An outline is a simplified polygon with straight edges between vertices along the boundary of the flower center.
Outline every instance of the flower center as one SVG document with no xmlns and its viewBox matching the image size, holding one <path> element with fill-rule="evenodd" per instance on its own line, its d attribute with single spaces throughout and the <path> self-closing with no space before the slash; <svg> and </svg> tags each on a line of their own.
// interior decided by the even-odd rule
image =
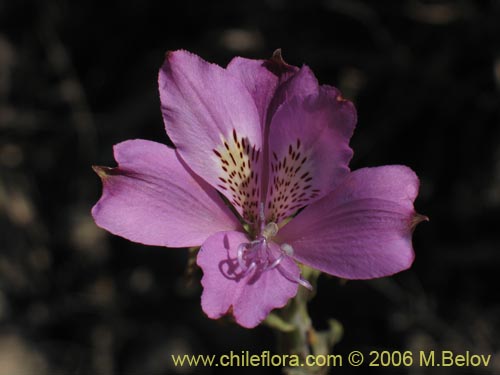
<svg viewBox="0 0 500 375">
<path fill-rule="evenodd" d="M 271 239 L 277 235 L 279 226 L 274 222 L 265 223 L 264 204 L 260 204 L 260 231 L 256 239 L 250 242 L 240 244 L 237 251 L 237 259 L 244 276 L 256 271 L 260 274 L 274 269 L 280 266 L 284 258 L 293 256 L 293 249 L 291 245 L 284 243 L 279 246 L 279 251 L 273 250 L 270 245 Z M 280 267 L 279 270 L 283 276 L 292 281 L 297 282 L 307 288 L 313 289 L 309 282 L 300 276 L 298 277 L 290 274 L 284 267 Z"/>
</svg>

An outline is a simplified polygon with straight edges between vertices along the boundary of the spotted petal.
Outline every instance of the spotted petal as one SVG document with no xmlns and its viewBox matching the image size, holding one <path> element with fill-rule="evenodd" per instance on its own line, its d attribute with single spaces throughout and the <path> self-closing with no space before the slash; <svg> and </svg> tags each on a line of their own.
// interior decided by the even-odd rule
<svg viewBox="0 0 500 375">
<path fill-rule="evenodd" d="M 201 282 L 203 286 L 202 307 L 205 313 L 212 319 L 217 319 L 231 311 L 239 325 L 248 328 L 253 328 L 263 321 L 272 309 L 283 307 L 289 299 L 295 296 L 298 286 L 297 282 L 291 279 L 298 280 L 300 274 L 299 267 L 287 256 L 276 268 L 259 273 L 242 274 L 237 258 L 237 250 L 240 244 L 248 242 L 247 237 L 241 232 L 220 232 L 210 237 L 203 245 L 198 255 L 197 262 L 204 272 Z M 273 251 L 279 254 L 276 244 L 270 244 Z"/>
<path fill-rule="evenodd" d="M 181 156 L 191 169 L 228 198 L 240 213 L 250 220 L 257 215 L 260 198 L 260 187 L 262 136 L 259 114 L 256 104 L 250 93 L 240 80 L 231 73 L 215 64 L 211 64 L 192 54 L 185 51 L 168 52 L 164 65 L 159 72 L 159 87 L 162 112 L 167 132 Z"/>
<path fill-rule="evenodd" d="M 349 279 L 366 279 L 390 275 L 409 268 L 414 258 L 411 240 L 412 230 L 417 223 L 426 218 L 415 213 L 413 204 L 418 192 L 419 180 L 412 170 L 403 166 L 386 166 L 374 168 L 364 168 L 351 173 L 337 189 L 321 200 L 309 206 L 281 230 L 279 234 L 281 240 L 292 245 L 295 258 L 305 264 L 330 274 Z"/>
<path fill-rule="evenodd" d="M 296 96 L 286 101 L 277 111 L 271 123 L 269 142 L 270 151 L 269 160 L 269 179 L 266 202 L 267 216 L 270 220 L 278 222 L 305 206 L 321 198 L 335 188 L 349 172 L 348 164 L 352 156 L 349 140 L 353 132 L 356 120 L 355 109 L 351 102 L 344 100 L 336 89 L 322 85 L 316 94 L 305 96 Z"/>
<path fill-rule="evenodd" d="M 212 188 L 186 168 L 173 149 L 161 144 L 144 140 L 132 140 L 117 144 L 114 148 L 114 156 L 120 167 L 114 168 L 95 167 L 103 183 L 102 197 L 91 210 L 96 224 L 112 233 L 143 244 L 173 247 L 199 246 L 214 232 L 239 228 L 239 223 Z"/>
</svg>

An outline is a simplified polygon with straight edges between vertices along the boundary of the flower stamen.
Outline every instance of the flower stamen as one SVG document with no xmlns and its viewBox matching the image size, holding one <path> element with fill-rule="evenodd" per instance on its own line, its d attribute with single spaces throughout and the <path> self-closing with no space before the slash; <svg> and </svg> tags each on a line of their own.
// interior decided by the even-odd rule
<svg viewBox="0 0 500 375">
<path fill-rule="evenodd" d="M 269 270 L 276 268 L 281 262 L 285 257 L 285 254 L 282 253 L 277 259 L 276 258 L 272 264 L 266 269 Z"/>
<path fill-rule="evenodd" d="M 260 225 L 260 233 L 256 240 L 246 243 L 242 243 L 238 246 L 237 253 L 237 260 L 243 276 L 245 276 L 256 270 L 261 273 L 272 270 L 278 267 L 285 258 L 293 256 L 294 252 L 293 248 L 290 244 L 284 243 L 280 245 L 279 249 L 280 253 L 278 257 L 274 256 L 268 242 L 277 235 L 279 229 L 278 225 L 274 222 L 265 223 L 264 207 L 261 202 L 259 213 Z M 301 276 L 294 276 L 281 266 L 280 271 L 287 279 L 298 283 L 308 289 L 312 290 L 311 284 Z"/>
<path fill-rule="evenodd" d="M 313 289 L 312 285 L 310 284 L 308 280 L 305 279 L 300 275 L 298 279 L 295 280 L 301 285 L 307 289 L 312 291 Z"/>
</svg>

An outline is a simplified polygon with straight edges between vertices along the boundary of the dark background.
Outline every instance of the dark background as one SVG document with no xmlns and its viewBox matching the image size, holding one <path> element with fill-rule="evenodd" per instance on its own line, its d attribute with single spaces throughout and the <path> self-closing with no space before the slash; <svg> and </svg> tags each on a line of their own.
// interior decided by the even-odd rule
<svg viewBox="0 0 500 375">
<path fill-rule="evenodd" d="M 227 352 L 274 350 L 274 335 L 266 326 L 247 331 L 226 320 L 207 320 L 200 307 L 199 271 L 191 284 L 186 276 L 187 251 L 138 245 L 110 235 L 95 226 L 88 212 L 100 196 L 100 183 L 90 165 L 113 165 L 112 145 L 132 137 L 167 142 L 159 107 L 156 76 L 166 50 L 184 48 L 224 66 L 235 55 L 265 59 L 279 46 L 290 64 L 309 64 L 321 82 L 335 85 L 358 106 L 359 121 L 352 143 L 355 153 L 351 168 L 389 164 L 407 164 L 421 177 L 421 191 L 415 208 L 432 219 L 418 226 L 414 238 L 416 262 L 409 271 L 383 280 L 343 282 L 323 275 L 310 311 L 318 329 L 332 316 L 342 322 L 346 333 L 334 352 L 345 354 L 352 350 L 455 350 L 494 355 L 489 369 L 362 369 L 366 374 L 500 374 L 500 240 L 499 231 L 500 197 L 500 1 L 396 1 L 326 0 L 317 2 L 276 0 L 258 1 L 57 1 L 0 1 L 0 375 L 62 374 L 137 375 L 212 373 L 211 369 L 173 369 L 170 353 L 223 354 Z M 332 373 L 353 374 L 360 370 L 344 367 Z M 278 369 L 260 368 L 259 373 L 280 373 Z"/>
</svg>

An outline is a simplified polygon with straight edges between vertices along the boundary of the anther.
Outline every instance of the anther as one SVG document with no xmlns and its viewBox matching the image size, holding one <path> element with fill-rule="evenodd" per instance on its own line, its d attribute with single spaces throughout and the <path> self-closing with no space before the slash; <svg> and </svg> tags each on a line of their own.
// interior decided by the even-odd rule
<svg viewBox="0 0 500 375">
<path fill-rule="evenodd" d="M 273 222 L 269 222 L 264 228 L 262 232 L 262 236 L 267 240 L 268 240 L 275 236 L 278 232 L 279 228 L 277 224 Z"/>
<path fill-rule="evenodd" d="M 285 253 L 288 256 L 292 256 L 294 252 L 293 247 L 290 245 L 286 243 L 282 243 L 280 247 L 281 251 Z"/>
</svg>

